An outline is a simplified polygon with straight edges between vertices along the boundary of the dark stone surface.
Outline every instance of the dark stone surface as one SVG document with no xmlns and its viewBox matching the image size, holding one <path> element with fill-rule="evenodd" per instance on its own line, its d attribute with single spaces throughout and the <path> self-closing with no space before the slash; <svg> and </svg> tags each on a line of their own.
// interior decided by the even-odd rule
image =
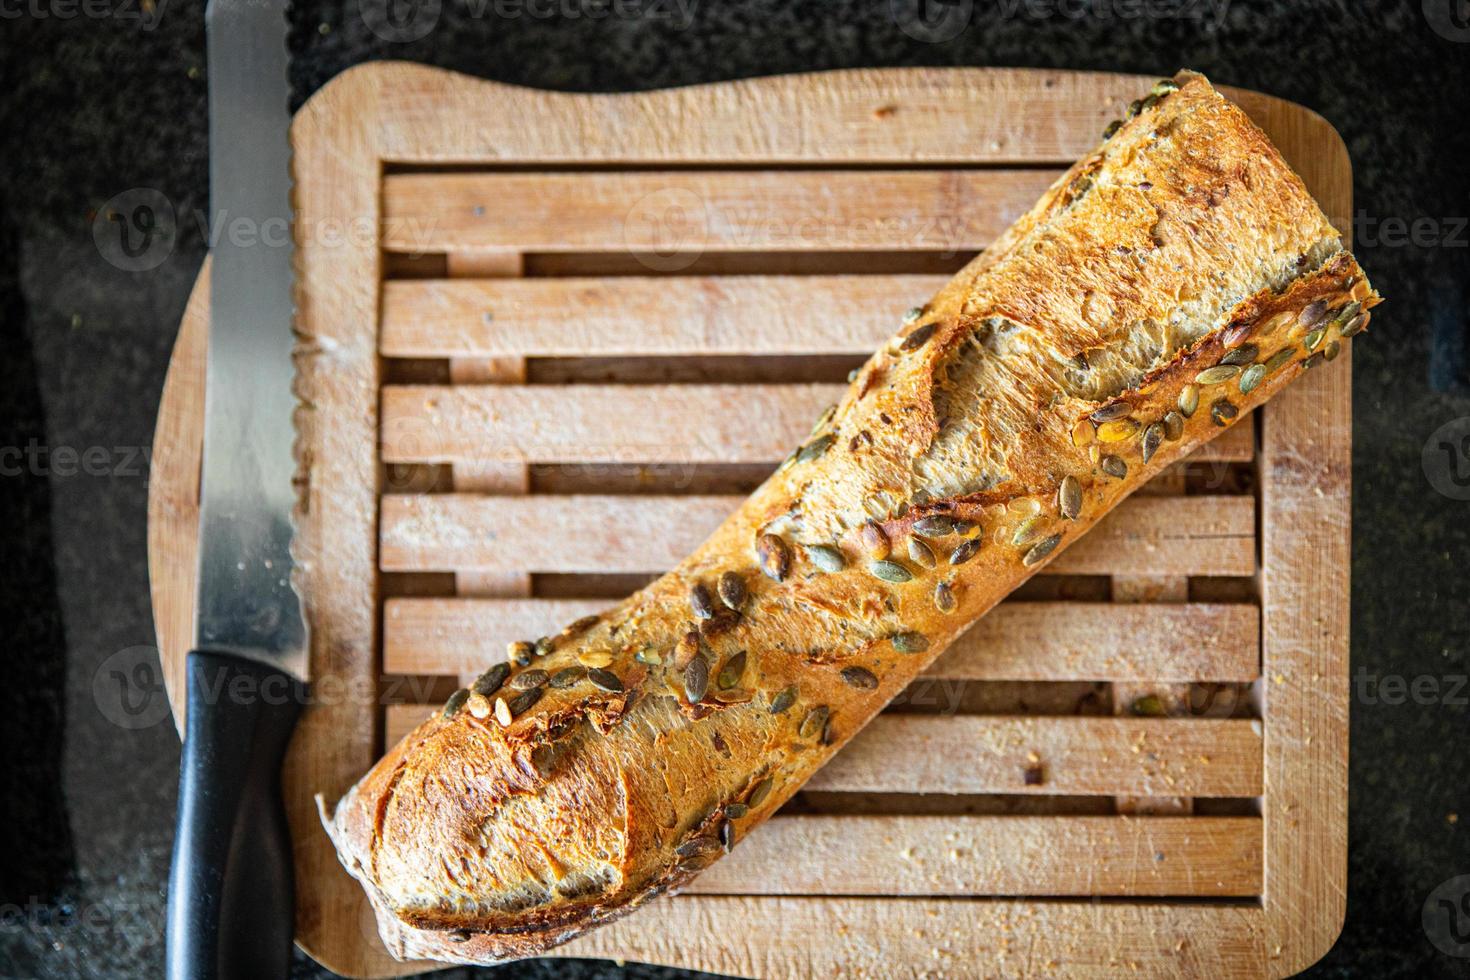
<svg viewBox="0 0 1470 980">
<path fill-rule="evenodd" d="M 634 17 L 566 17 L 592 3 L 566 0 L 542 6 L 449 0 L 424 38 L 401 44 L 376 36 L 354 1 L 304 4 L 296 12 L 294 84 L 302 97 L 348 66 L 373 58 L 408 58 L 526 85 L 583 90 L 640 89 L 806 69 L 888 65 L 1024 65 L 1167 73 L 1182 65 L 1315 107 L 1343 132 L 1355 164 L 1360 258 L 1390 301 L 1356 351 L 1351 854 L 1348 918 L 1342 940 L 1313 972 L 1325 976 L 1465 976 L 1469 962 L 1436 951 L 1420 921 L 1433 888 L 1470 867 L 1457 814 L 1467 814 L 1467 643 L 1470 639 L 1470 512 L 1448 470 L 1460 437 L 1447 441 L 1435 431 L 1470 414 L 1466 355 L 1470 177 L 1466 112 L 1470 70 L 1470 26 L 1462 0 L 1392 3 L 1086 0 L 952 0 L 952 39 L 920 40 L 900 28 L 915 1 L 720 4 L 689 0 Z M 143 16 L 133 0 L 79 6 L 63 0 L 0 4 L 0 316 L 7 343 L 0 365 L 0 511 L 6 527 L 0 606 L 9 627 L 0 688 L 0 819 L 0 976 L 158 976 L 178 747 L 154 702 L 119 702 L 120 683 L 150 686 L 152 635 L 145 551 L 146 453 L 172 335 L 205 247 L 196 217 L 207 203 L 203 28 L 199 4 L 160 0 Z M 148 272 L 121 272 L 94 245 L 93 221 L 108 199 L 132 188 L 156 188 L 181 218 L 168 258 Z M 609 976 L 626 972 L 610 963 L 509 965 L 500 974 Z M 1403 240 L 1397 223 L 1417 222 L 1417 241 Z M 320 975 L 301 957 L 295 975 Z"/>
</svg>

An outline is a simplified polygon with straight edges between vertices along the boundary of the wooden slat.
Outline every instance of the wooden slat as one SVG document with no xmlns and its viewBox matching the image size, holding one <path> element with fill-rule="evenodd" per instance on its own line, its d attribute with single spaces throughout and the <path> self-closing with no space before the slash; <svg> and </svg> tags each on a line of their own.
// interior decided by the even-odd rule
<svg viewBox="0 0 1470 980">
<path fill-rule="evenodd" d="M 939 717 L 920 715 L 880 715 L 806 784 L 810 790 L 849 792 L 950 793 L 1037 793 L 1049 795 L 1170 795 L 1248 797 L 1262 792 L 1261 739 L 1251 720 L 1193 720 L 1093 717 Z M 1033 786 L 1025 785 L 1025 770 L 1038 763 L 1043 768 L 1043 782 Z"/>
<path fill-rule="evenodd" d="M 1258 980 L 1269 973 L 1262 939 L 1263 915 L 1255 905 L 1189 904 L 1135 902 L 956 900 L 946 898 L 768 897 L 681 895 L 659 900 L 654 929 L 636 916 L 619 920 L 550 951 L 553 956 L 614 958 L 656 963 L 677 963 L 683 968 L 783 980 L 805 980 L 812 977 L 972 976 L 1037 977 L 1208 977 L 1214 980 Z M 686 936 L 718 938 L 688 943 Z"/>
<path fill-rule="evenodd" d="M 1018 717 L 895 715 L 879 715 L 805 785 L 812 791 L 893 793 L 1089 795 L 1184 795 L 1198 797 L 1251 797 L 1262 792 L 1262 741 L 1257 722 L 1245 719 L 1173 719 L 1092 717 Z M 386 708 L 385 744 L 392 745 L 437 708 L 423 705 L 396 705 Z M 1043 783 L 1027 786 L 1024 772 L 1037 764 L 1043 768 Z"/>
<path fill-rule="evenodd" d="M 780 461 L 809 430 L 822 410 L 845 393 L 845 385 L 584 385 L 566 386 L 389 387 L 383 390 L 382 456 L 386 462 L 451 462 L 466 459 L 555 463 L 646 462 L 721 463 Z"/>
<path fill-rule="evenodd" d="M 776 463 L 806 436 L 820 412 L 847 392 L 844 384 L 720 384 L 620 385 L 549 385 L 387 386 L 382 391 L 382 459 L 389 463 L 523 462 L 528 463 Z M 1245 419 L 1190 455 L 1189 463 L 1249 461 L 1253 453 L 1253 419 Z"/>
<path fill-rule="evenodd" d="M 960 680 L 1040 681 L 1095 680 L 1248 682 L 1259 674 L 1259 611 L 1248 604 L 1124 604 L 1063 602 L 1006 602 L 994 609 L 957 640 L 925 673 L 927 677 Z M 396 674 L 469 675 L 500 659 L 505 641 L 542 635 L 576 619 L 606 609 L 608 600 L 482 599 L 389 599 L 384 612 L 384 670 Z"/>
<path fill-rule="evenodd" d="M 685 888 L 688 893 L 744 895 L 1165 896 L 1253 896 L 1261 886 L 1262 823 L 1257 817 L 1132 819 L 1119 817 L 999 816 L 777 816 Z"/>
<path fill-rule="evenodd" d="M 933 251 L 959 253 L 982 250 L 1033 204 L 1062 171 L 1049 169 L 941 170 L 869 172 L 846 170 L 523 173 L 451 173 L 390 175 L 383 180 L 382 247 L 408 253 L 493 250 L 543 251 L 628 251 L 645 254 L 651 271 L 680 267 L 675 252 L 732 251 Z"/>
<path fill-rule="evenodd" d="M 522 356 L 605 356 L 868 353 L 894 334 L 906 308 L 923 303 L 947 282 L 947 277 L 919 275 L 846 275 L 838 276 L 702 276 L 539 279 L 405 280 L 385 282 L 380 350 L 391 357 Z"/>
<path fill-rule="evenodd" d="M 508 568 L 561 573 L 658 572 L 671 568 L 700 544 L 742 500 L 726 496 L 550 496 L 504 497 L 451 494 L 386 496 L 381 500 L 380 564 L 386 571 L 435 571 Z M 1153 570 L 1180 575 L 1245 575 L 1254 571 L 1254 499 L 1242 496 L 1201 496 L 1176 498 L 1136 497 L 1126 501 L 1048 567 L 1052 573 L 1099 574 Z"/>
</svg>

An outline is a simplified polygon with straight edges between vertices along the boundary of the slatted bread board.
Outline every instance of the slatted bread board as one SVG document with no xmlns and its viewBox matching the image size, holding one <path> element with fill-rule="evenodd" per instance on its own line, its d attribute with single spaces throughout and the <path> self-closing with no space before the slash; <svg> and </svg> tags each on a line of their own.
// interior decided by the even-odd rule
<svg viewBox="0 0 1470 980">
<path fill-rule="evenodd" d="M 536 92 L 404 64 L 378 63 L 351 69 L 314 96 L 294 122 L 303 330 L 315 339 L 305 542 L 320 559 L 308 579 L 316 691 L 283 775 L 297 849 L 299 944 L 324 964 L 349 975 L 388 976 L 426 968 L 386 957 L 359 889 L 336 864 L 311 797 L 335 798 L 452 689 L 504 655 L 505 641 L 538 636 L 620 597 L 690 551 L 801 437 L 864 355 L 1027 206 L 1153 80 L 1119 75 L 981 69 L 853 71 L 771 78 L 625 96 Z M 689 889 L 559 950 L 751 976 L 914 975 L 1288 975 L 1318 959 L 1340 930 L 1345 882 L 1350 368 L 1317 371 L 1144 489 L 968 633 L 777 816 Z M 173 697 L 189 643 L 207 291 L 202 273 L 186 313 L 159 414 L 150 502 L 151 570 L 161 649 Z M 1320 116 L 1270 97 L 1231 92 L 1283 150 L 1340 228 L 1351 211 L 1349 163 L 1341 139 Z"/>
</svg>

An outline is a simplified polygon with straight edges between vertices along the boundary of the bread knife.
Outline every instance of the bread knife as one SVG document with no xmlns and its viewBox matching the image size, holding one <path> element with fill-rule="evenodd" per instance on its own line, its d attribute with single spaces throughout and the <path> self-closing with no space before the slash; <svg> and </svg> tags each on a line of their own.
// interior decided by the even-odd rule
<svg viewBox="0 0 1470 980">
<path fill-rule="evenodd" d="M 171 980 L 287 977 L 294 926 L 292 851 L 279 783 L 284 752 L 307 694 L 308 633 L 300 599 L 295 589 L 291 548 L 294 509 L 293 270 L 286 0 L 210 0 L 206 13 L 212 249 L 203 454 L 200 477 L 198 573 L 194 644 L 186 666 L 187 712 L 168 899 L 166 967 Z"/>
</svg>

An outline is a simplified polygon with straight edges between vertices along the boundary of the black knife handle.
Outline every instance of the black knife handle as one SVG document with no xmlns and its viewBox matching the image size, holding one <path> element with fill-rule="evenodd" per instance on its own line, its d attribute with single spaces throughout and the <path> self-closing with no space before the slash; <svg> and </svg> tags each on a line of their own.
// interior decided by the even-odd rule
<svg viewBox="0 0 1470 980">
<path fill-rule="evenodd" d="M 170 980 L 267 980 L 288 976 L 294 930 L 294 882 L 291 842 L 282 802 L 280 775 L 285 751 L 307 693 L 304 684 L 272 666 L 231 655 L 195 650 L 187 659 L 187 717 L 168 901 L 167 938 L 167 975 Z"/>
</svg>

